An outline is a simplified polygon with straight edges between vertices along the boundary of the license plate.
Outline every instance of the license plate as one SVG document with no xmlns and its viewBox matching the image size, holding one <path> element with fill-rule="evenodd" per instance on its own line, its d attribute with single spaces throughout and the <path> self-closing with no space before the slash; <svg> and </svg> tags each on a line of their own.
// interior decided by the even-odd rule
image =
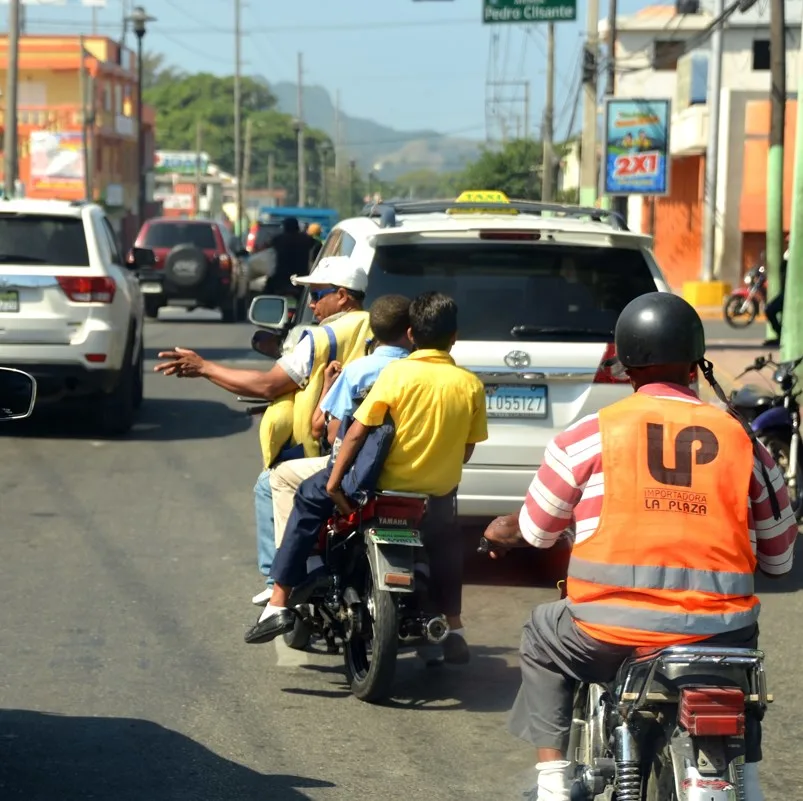
<svg viewBox="0 0 803 801">
<path fill-rule="evenodd" d="M 423 547 L 419 532 L 411 530 L 397 529 L 370 529 L 368 532 L 372 542 L 379 544 L 400 545 Z"/>
<path fill-rule="evenodd" d="M 150 282 L 141 284 L 141 289 L 142 293 L 147 294 L 158 294 L 162 293 L 163 289 L 161 284 L 157 282 Z"/>
<path fill-rule="evenodd" d="M 486 386 L 486 412 L 488 417 L 503 418 L 547 418 L 547 386 L 496 386 Z"/>
<path fill-rule="evenodd" d="M 8 290 L 6 291 L 0 291 L 0 312 L 11 313 L 19 312 L 19 293 L 15 290 Z"/>
</svg>

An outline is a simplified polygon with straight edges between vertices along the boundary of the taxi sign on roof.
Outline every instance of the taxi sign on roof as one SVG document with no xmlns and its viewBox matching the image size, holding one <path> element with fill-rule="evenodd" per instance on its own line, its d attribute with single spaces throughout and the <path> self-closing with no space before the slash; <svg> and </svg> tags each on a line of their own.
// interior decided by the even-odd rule
<svg viewBox="0 0 803 801">
<path fill-rule="evenodd" d="M 468 190 L 461 193 L 458 197 L 455 202 L 459 204 L 480 203 L 509 204 L 510 202 L 507 196 L 502 191 L 488 190 Z M 467 206 L 462 208 L 450 208 L 447 213 L 452 214 L 466 213 L 473 214 L 487 213 L 496 214 L 517 214 L 518 212 L 514 209 L 490 209 L 472 208 Z"/>
</svg>

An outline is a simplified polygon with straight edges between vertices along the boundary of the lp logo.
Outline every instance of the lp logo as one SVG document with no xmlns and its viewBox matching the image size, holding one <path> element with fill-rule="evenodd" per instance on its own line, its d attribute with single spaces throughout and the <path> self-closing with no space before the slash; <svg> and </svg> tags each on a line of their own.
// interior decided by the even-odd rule
<svg viewBox="0 0 803 801">
<path fill-rule="evenodd" d="M 700 443 L 695 455 L 695 464 L 700 465 L 710 464 L 718 454 L 718 441 L 712 430 L 699 426 L 689 426 L 679 431 L 674 444 L 674 468 L 668 468 L 665 463 L 664 454 L 664 425 L 647 423 L 648 466 L 651 476 L 657 481 L 666 485 L 688 487 L 692 487 L 692 451 L 695 443 Z"/>
</svg>

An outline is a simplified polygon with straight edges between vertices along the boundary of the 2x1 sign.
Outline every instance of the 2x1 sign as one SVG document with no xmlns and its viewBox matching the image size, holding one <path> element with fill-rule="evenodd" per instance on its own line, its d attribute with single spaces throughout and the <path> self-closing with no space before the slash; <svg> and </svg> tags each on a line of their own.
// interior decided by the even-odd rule
<svg viewBox="0 0 803 801">
<path fill-rule="evenodd" d="M 663 99 L 632 99 L 608 98 L 606 102 L 605 125 L 605 172 L 604 193 L 608 195 L 637 195 L 661 196 L 669 194 L 669 145 L 670 101 Z"/>
<path fill-rule="evenodd" d="M 483 23 L 525 23 L 548 22 L 571 21 L 576 19 L 576 0 L 483 0 Z"/>
</svg>

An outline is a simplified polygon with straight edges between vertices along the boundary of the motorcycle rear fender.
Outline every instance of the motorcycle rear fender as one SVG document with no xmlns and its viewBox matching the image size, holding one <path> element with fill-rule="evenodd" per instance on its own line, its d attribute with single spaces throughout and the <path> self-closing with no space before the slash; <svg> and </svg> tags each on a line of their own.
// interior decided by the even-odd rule
<svg viewBox="0 0 803 801">
<path fill-rule="evenodd" d="M 760 414 L 752 421 L 751 426 L 756 433 L 760 434 L 772 429 L 779 429 L 787 435 L 791 435 L 791 418 L 788 411 L 783 407 L 775 407 L 765 411 Z"/>
<path fill-rule="evenodd" d="M 731 292 L 731 297 L 737 296 L 735 297 L 747 298 L 750 294 L 752 287 L 750 286 L 744 285 L 736 288 Z"/>
<path fill-rule="evenodd" d="M 420 557 L 419 548 L 412 545 L 377 543 L 366 532 L 366 545 L 375 587 L 380 590 L 391 592 L 408 594 L 415 592 L 415 566 L 416 558 Z M 386 579 L 390 576 L 395 578 L 390 584 Z"/>
<path fill-rule="evenodd" d="M 743 797 L 744 740 L 740 738 L 692 738 L 687 732 L 678 732 L 671 739 L 670 751 L 677 798 L 681 801 L 732 801 Z M 700 751 L 704 754 L 702 761 L 712 766 L 715 772 L 699 775 L 698 770 L 700 762 Z M 742 793 L 738 786 L 742 784 Z"/>
</svg>

